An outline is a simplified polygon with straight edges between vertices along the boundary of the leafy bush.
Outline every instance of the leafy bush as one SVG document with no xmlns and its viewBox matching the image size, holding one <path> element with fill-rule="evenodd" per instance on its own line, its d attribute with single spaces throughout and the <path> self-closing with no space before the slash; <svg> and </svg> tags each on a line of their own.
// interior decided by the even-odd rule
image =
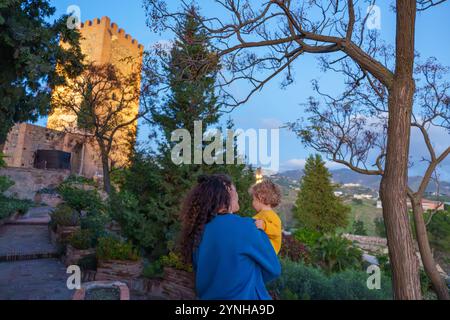
<svg viewBox="0 0 450 320">
<path fill-rule="evenodd" d="M 81 218 L 80 224 L 82 229 L 88 229 L 92 234 L 94 244 L 97 242 L 98 238 L 106 236 L 107 233 L 106 228 L 107 225 L 111 220 L 107 212 L 97 212 L 95 213 L 89 213 L 85 216 Z"/>
<path fill-rule="evenodd" d="M 323 268 L 328 273 L 341 271 L 352 268 L 360 269 L 362 265 L 362 251 L 358 248 L 354 246 L 352 242 L 338 235 L 325 235 L 319 239 L 317 243 L 313 248 L 313 253 L 316 264 Z"/>
<path fill-rule="evenodd" d="M 428 276 L 424 269 L 420 268 L 419 275 L 420 276 L 421 290 L 422 294 L 426 294 L 428 292 L 432 290 L 432 285 L 431 281 Z"/>
<path fill-rule="evenodd" d="M 68 242 L 71 246 L 78 250 L 85 250 L 93 247 L 94 243 L 93 242 L 93 235 L 91 230 L 83 229 L 85 230 L 79 230 L 74 233 L 69 237 Z"/>
<path fill-rule="evenodd" d="M 153 262 L 145 266 L 145 267 L 142 274 L 144 277 L 149 278 L 162 277 L 164 272 L 163 273 L 163 268 L 162 264 L 160 260 L 157 260 Z"/>
<path fill-rule="evenodd" d="M 69 185 L 77 184 L 81 184 L 93 186 L 96 186 L 96 184 L 94 180 L 82 176 L 74 175 L 70 175 L 64 182 L 64 184 Z"/>
<path fill-rule="evenodd" d="M 391 279 L 385 275 L 381 274 L 381 289 L 368 289 L 367 284 L 368 274 L 362 271 L 346 270 L 345 271 L 333 274 L 330 278 L 331 285 L 334 289 L 333 294 L 331 299 L 336 300 L 383 300 L 392 299 L 392 290 Z"/>
<path fill-rule="evenodd" d="M 109 206 L 110 210 L 110 214 L 113 219 L 119 223 L 125 236 L 141 247 L 147 250 L 156 259 L 167 253 L 167 249 L 166 240 L 169 236 L 167 230 L 162 226 L 167 222 L 165 216 L 159 214 L 155 210 L 151 210 L 154 204 L 142 205 L 132 193 L 125 191 L 121 192 L 111 194 Z"/>
<path fill-rule="evenodd" d="M 319 269 L 300 263 L 296 263 L 285 259 L 281 259 L 282 273 L 280 277 L 268 285 L 268 289 L 274 292 L 280 299 L 285 300 L 299 299 L 306 300 L 363 300 L 368 299 L 372 300 L 387 299 L 392 299 L 392 290 L 390 278 L 383 275 L 381 277 L 381 290 L 371 290 L 367 288 L 367 282 L 368 274 L 362 271 L 348 270 L 327 276 L 324 272 Z"/>
<path fill-rule="evenodd" d="M 6 161 L 5 163 L 4 159 L 6 156 L 4 153 L 0 152 L 0 168 L 6 167 Z"/>
<path fill-rule="evenodd" d="M 137 251 L 130 242 L 124 242 L 115 237 L 109 236 L 107 237 L 103 237 L 98 240 L 97 253 L 97 258 L 103 260 L 128 260 L 137 261 L 140 257 Z"/>
<path fill-rule="evenodd" d="M 378 264 L 381 270 L 384 272 L 391 274 L 391 269 L 390 265 L 389 256 L 386 254 L 380 254 L 376 256 L 376 257 L 378 261 Z"/>
<path fill-rule="evenodd" d="M 303 243 L 310 248 L 312 248 L 317 242 L 322 235 L 322 234 L 314 230 L 306 229 L 308 228 L 301 228 L 297 230 L 296 230 L 294 234 L 295 238 L 302 243 Z"/>
<path fill-rule="evenodd" d="M 20 214 L 25 214 L 32 205 L 32 202 L 28 200 L 22 200 L 10 198 L 0 195 L 0 219 L 6 218 L 17 212 Z"/>
<path fill-rule="evenodd" d="M 378 217 L 374 219 L 375 230 L 376 234 L 380 237 L 386 238 L 386 230 L 383 218 Z"/>
<path fill-rule="evenodd" d="M 356 235 L 367 236 L 367 232 L 365 228 L 364 223 L 362 220 L 356 220 L 353 222 L 352 229 L 352 233 Z"/>
<path fill-rule="evenodd" d="M 296 262 L 300 261 L 309 262 L 309 252 L 304 244 L 299 241 L 292 235 L 287 235 L 283 234 L 282 244 L 280 252 L 280 257 L 287 258 L 291 260 Z"/>
<path fill-rule="evenodd" d="M 6 218 L 17 212 L 20 214 L 25 214 L 28 210 L 32 203 L 31 201 L 25 200 L 21 200 L 7 197 L 2 194 L 9 189 L 9 188 L 15 184 L 13 180 L 6 176 L 0 176 L 0 219 Z M 5 155 L 0 152 L 0 168 L 6 167 L 6 162 L 4 161 Z"/>
<path fill-rule="evenodd" d="M 79 213 L 66 204 L 60 204 L 51 215 L 51 224 L 55 227 L 57 226 L 55 225 L 66 226 L 76 226 L 80 225 L 80 217 Z"/>
<path fill-rule="evenodd" d="M 192 265 L 188 265 L 184 263 L 179 255 L 173 252 L 170 252 L 169 254 L 160 258 L 161 265 L 164 267 L 169 267 L 174 268 L 178 270 L 184 270 L 182 271 L 193 272 Z"/>
<path fill-rule="evenodd" d="M 448 253 L 450 253 L 450 211 L 439 211 L 434 214 L 429 223 L 427 227 L 430 243 L 435 249 Z M 430 214 L 426 213 L 424 218 L 427 222 Z"/>
<path fill-rule="evenodd" d="M 58 189 L 58 191 L 66 203 L 71 207 L 79 212 L 86 211 L 91 213 L 95 213 L 104 210 L 104 205 L 98 191 L 94 189 L 90 190 L 85 190 L 67 183 L 63 183 Z"/>
<path fill-rule="evenodd" d="M 1 194 L 7 190 L 16 183 L 9 178 L 10 177 L 4 176 L 0 176 L 0 194 Z"/>
</svg>

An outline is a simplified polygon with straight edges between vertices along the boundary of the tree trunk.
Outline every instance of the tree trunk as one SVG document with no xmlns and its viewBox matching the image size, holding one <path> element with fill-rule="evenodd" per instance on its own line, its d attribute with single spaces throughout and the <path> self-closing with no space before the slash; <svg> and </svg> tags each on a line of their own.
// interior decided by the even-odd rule
<svg viewBox="0 0 450 320">
<path fill-rule="evenodd" d="M 380 194 L 383 205 L 383 212 L 386 228 L 390 259 L 392 268 L 394 295 L 394 299 L 421 299 L 420 283 L 418 263 L 414 248 L 407 210 L 407 180 L 410 134 L 410 125 L 415 84 L 412 76 L 414 61 L 414 43 L 416 4 L 415 0 L 397 0 L 396 13 L 397 17 L 396 36 L 396 65 L 393 84 L 389 91 L 389 114 L 387 138 L 387 148 L 385 170 L 380 187 Z"/>
<path fill-rule="evenodd" d="M 416 233 L 417 240 L 422 261 L 425 271 L 428 276 L 437 295 L 440 300 L 449 300 L 449 296 L 448 289 L 443 279 L 437 270 L 436 266 L 429 243 L 426 227 L 423 216 L 424 212 L 421 203 L 420 199 L 412 199 L 412 206 L 413 210 Z"/>
<path fill-rule="evenodd" d="M 109 168 L 109 159 L 108 154 L 106 151 L 105 147 L 99 141 L 99 144 L 101 155 L 103 173 L 103 177 L 104 191 L 109 195 L 111 191 L 110 173 Z"/>
</svg>

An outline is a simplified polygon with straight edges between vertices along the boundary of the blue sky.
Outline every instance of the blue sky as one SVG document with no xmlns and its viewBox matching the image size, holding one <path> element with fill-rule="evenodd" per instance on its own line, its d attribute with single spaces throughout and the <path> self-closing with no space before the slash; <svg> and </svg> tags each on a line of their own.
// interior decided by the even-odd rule
<svg viewBox="0 0 450 320">
<path fill-rule="evenodd" d="M 268 84 L 262 91 L 258 93 L 246 104 L 236 109 L 229 115 L 234 121 L 237 128 L 270 128 L 300 118 L 303 114 L 299 104 L 303 102 L 312 94 L 311 85 L 311 79 L 321 79 L 322 88 L 332 93 L 340 84 L 341 79 L 332 73 L 323 74 L 318 68 L 316 58 L 310 55 L 301 57 L 295 64 L 295 83 L 284 90 L 280 90 L 280 79 L 276 79 Z M 145 24 L 145 13 L 143 9 L 141 0 L 78 0 L 52 0 L 51 2 L 57 9 L 56 16 L 64 14 L 70 5 L 76 5 L 80 7 L 82 21 L 104 16 L 108 16 L 129 34 L 147 48 L 156 42 L 163 40 L 171 40 L 171 35 L 167 34 L 159 35 L 152 32 Z M 417 19 L 417 27 L 416 48 L 423 58 L 434 56 L 444 65 L 450 66 L 450 1 L 440 6 L 423 13 L 419 13 Z M 282 170 L 301 167 L 306 157 L 314 151 L 306 149 L 293 134 L 283 129 L 280 133 L 280 162 Z M 393 43 L 395 35 L 395 17 L 393 13 L 387 6 L 390 1 L 381 1 L 381 37 L 388 42 Z M 416 132 L 412 133 L 411 152 L 412 160 L 417 164 L 425 147 Z M 433 137 L 438 150 L 449 144 L 450 136 L 445 131 L 435 130 Z M 446 179 L 450 179 L 450 160 L 448 159 L 441 168 L 441 174 Z M 208 13 L 211 8 L 209 0 L 198 1 L 204 13 Z M 147 128 L 140 126 L 139 141 L 143 142 L 147 140 Z M 420 164 L 411 169 L 410 175 L 420 174 L 423 168 Z M 46 119 L 40 119 L 39 124 L 45 125 Z M 328 167 L 333 168 L 336 166 L 330 163 Z M 245 93 L 246 88 L 238 88 Z"/>
</svg>

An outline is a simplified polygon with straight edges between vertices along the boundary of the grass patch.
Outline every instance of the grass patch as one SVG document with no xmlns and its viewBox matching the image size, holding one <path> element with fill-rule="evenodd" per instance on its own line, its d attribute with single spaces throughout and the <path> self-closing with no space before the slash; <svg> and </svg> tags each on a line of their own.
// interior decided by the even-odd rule
<svg viewBox="0 0 450 320">
<path fill-rule="evenodd" d="M 361 202 L 357 203 L 353 201 L 346 202 L 346 205 L 349 205 L 351 207 L 351 211 L 349 214 L 349 222 L 346 228 L 339 230 L 345 233 L 351 233 L 352 231 L 353 222 L 356 220 L 364 221 L 363 222 L 368 236 L 378 236 L 375 231 L 374 219 L 378 217 L 382 217 L 382 209 L 376 208 L 376 201 L 372 200 L 362 200 Z"/>
</svg>

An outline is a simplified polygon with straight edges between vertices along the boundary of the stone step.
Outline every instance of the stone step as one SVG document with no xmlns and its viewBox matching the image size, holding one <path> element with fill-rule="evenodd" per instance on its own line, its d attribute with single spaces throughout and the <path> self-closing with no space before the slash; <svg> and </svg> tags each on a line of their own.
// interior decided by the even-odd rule
<svg viewBox="0 0 450 320">
<path fill-rule="evenodd" d="M 1 254 L 0 257 L 0 262 L 5 262 L 22 261 L 29 260 L 46 259 L 59 258 L 60 256 L 59 252 L 53 251 L 55 252 L 34 253 L 13 253 Z"/>
<path fill-rule="evenodd" d="M 15 225 L 47 225 L 50 221 L 50 214 L 54 208 L 48 207 L 31 207 L 25 215 L 20 216 L 16 216 L 14 219 L 10 219 L 6 224 Z"/>
<path fill-rule="evenodd" d="M 21 219 L 13 220 L 6 222 L 6 225 L 36 225 L 47 226 L 49 222 L 49 219 L 35 218 L 30 218 L 26 219 Z"/>
<path fill-rule="evenodd" d="M 58 255 L 57 249 L 50 241 L 47 225 L 3 225 L 0 229 L 0 261 L 18 261 L 28 259 L 32 260 L 50 257 L 54 257 Z"/>
<path fill-rule="evenodd" d="M 66 273 L 66 268 L 58 259 L 42 259 L 38 260 L 34 260 L 7 262 L 0 262 L 0 300 L 70 300 L 74 292 L 67 288 L 67 280 L 70 275 Z"/>
</svg>

